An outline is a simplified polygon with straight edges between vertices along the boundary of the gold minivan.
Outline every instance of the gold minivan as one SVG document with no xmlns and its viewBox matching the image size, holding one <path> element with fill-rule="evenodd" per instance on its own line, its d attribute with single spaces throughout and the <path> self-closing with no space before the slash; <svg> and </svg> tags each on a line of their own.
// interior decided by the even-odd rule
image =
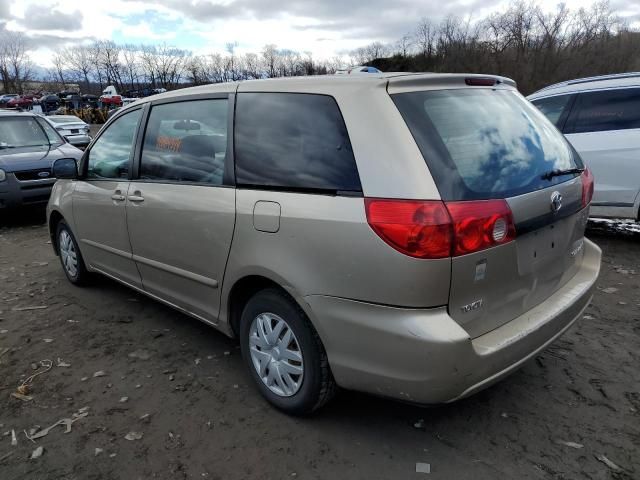
<svg viewBox="0 0 640 480">
<path fill-rule="evenodd" d="M 88 147 L 79 165 L 72 159 L 59 159 L 53 167 L 57 180 L 47 210 L 52 243 L 69 281 L 81 285 L 96 271 L 238 338 L 251 377 L 264 397 L 278 408 L 297 415 L 312 412 L 328 401 L 338 386 L 421 404 L 449 402 L 472 394 L 511 373 L 566 331 L 589 305 L 600 265 L 601 250 L 584 237 L 594 180 L 580 158 L 553 125 L 517 92 L 514 82 L 504 77 L 454 74 L 377 74 L 261 80 L 188 88 L 136 101 L 113 116 Z"/>
</svg>

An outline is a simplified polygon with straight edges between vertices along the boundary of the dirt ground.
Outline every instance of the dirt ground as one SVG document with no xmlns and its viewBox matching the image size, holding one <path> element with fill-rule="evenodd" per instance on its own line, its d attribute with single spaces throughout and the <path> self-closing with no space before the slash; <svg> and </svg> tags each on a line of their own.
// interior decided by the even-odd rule
<svg viewBox="0 0 640 480">
<path fill-rule="evenodd" d="M 509 378 L 476 396 L 445 407 L 421 408 L 345 391 L 312 419 L 287 418 L 266 404 L 248 381 L 236 343 L 208 327 L 104 278 L 84 290 L 69 285 L 51 248 L 42 212 L 20 212 L 0 227 L 0 480 L 62 479 L 398 479 L 421 478 L 448 479 L 640 479 L 640 235 L 625 227 L 612 228 L 600 223 L 588 233 L 604 250 L 602 272 L 595 297 L 584 318 L 556 343 Z M 23 380 L 36 373 L 41 360 L 53 360 L 52 369 L 34 378 L 28 402 L 10 396 Z M 68 434 L 60 425 L 32 443 L 24 434 L 50 425 L 79 413 Z M 416 462 L 430 463 L 431 474 L 416 473 Z M 45 448 L 41 458 L 30 459 L 38 446 Z M 15 431 L 18 446 L 11 446 L 11 430 Z M 140 439 L 125 439 L 130 432 L 139 432 Z"/>
</svg>

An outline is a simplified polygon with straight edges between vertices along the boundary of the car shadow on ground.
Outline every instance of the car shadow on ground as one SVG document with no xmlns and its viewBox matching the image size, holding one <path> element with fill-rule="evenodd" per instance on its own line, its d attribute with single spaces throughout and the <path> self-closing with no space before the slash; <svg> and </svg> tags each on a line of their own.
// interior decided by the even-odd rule
<svg viewBox="0 0 640 480">
<path fill-rule="evenodd" d="M 38 207 L 24 207 L 8 210 L 0 210 L 0 229 L 6 228 L 27 227 L 39 227 L 46 223 L 46 210 L 44 206 Z"/>
</svg>

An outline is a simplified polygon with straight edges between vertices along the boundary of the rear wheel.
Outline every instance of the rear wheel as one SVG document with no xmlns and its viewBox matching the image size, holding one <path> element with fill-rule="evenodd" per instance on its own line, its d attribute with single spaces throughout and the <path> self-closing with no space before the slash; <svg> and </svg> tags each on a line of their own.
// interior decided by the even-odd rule
<svg viewBox="0 0 640 480">
<path fill-rule="evenodd" d="M 56 231 L 56 237 L 59 254 L 64 273 L 70 282 L 76 285 L 85 285 L 88 281 L 89 273 L 86 268 L 76 240 L 67 224 L 62 219 L 58 224 Z"/>
<path fill-rule="evenodd" d="M 240 333 L 242 354 L 250 373 L 262 395 L 276 407 L 290 414 L 303 415 L 312 413 L 330 400 L 335 391 L 335 383 L 330 371 L 326 354 L 317 333 L 300 307 L 284 293 L 276 289 L 266 289 L 255 294 L 247 303 L 241 316 Z"/>
</svg>

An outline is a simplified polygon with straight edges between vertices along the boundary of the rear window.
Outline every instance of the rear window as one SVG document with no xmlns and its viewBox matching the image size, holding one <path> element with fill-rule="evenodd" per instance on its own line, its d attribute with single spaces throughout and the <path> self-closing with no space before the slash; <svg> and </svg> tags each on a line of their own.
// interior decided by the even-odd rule
<svg viewBox="0 0 640 480">
<path fill-rule="evenodd" d="M 510 197 L 545 188 L 564 181 L 573 176 L 558 176 L 546 181 L 542 176 L 552 170 L 582 167 L 581 161 L 558 130 L 548 121 L 544 115 L 515 91 L 478 88 L 401 93 L 392 96 L 416 141 L 444 200 L 474 200 Z"/>
<path fill-rule="evenodd" d="M 235 126 L 235 156 L 237 185 L 259 188 L 325 192 L 361 192 L 361 186 L 352 149 L 344 122 L 335 100 L 331 96 L 308 94 L 280 93 L 240 93 L 237 100 Z"/>
<path fill-rule="evenodd" d="M 59 124 L 70 123 L 83 123 L 83 121 L 76 117 L 61 117 L 51 116 L 47 118 L 51 121 L 51 122 Z"/>
<path fill-rule="evenodd" d="M 581 133 L 640 128 L 640 88 L 631 88 L 582 93 L 579 93 L 567 124 L 567 133 Z"/>
</svg>

